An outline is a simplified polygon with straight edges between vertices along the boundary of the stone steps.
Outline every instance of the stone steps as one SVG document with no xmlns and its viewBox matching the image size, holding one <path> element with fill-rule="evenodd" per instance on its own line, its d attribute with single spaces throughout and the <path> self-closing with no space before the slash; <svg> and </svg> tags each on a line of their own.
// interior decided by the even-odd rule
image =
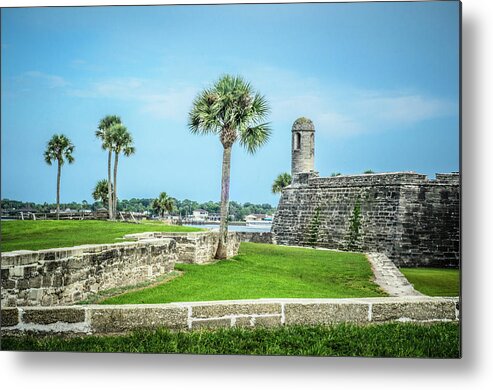
<svg viewBox="0 0 493 390">
<path fill-rule="evenodd" d="M 405 277 L 390 259 L 385 254 L 379 253 L 368 253 L 367 257 L 372 267 L 373 272 L 375 276 L 375 282 L 386 292 L 391 296 L 395 297 L 414 296 L 423 296 L 425 295 L 415 290 L 413 286 Z"/>
</svg>

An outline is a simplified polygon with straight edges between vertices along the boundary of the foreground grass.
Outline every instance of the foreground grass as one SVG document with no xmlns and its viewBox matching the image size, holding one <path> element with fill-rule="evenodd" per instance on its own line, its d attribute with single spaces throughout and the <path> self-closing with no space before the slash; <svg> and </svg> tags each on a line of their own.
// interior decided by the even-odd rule
<svg viewBox="0 0 493 390">
<path fill-rule="evenodd" d="M 239 254 L 232 259 L 206 265 L 176 264 L 175 269 L 184 273 L 183 275 L 163 284 L 113 297 L 99 302 L 106 304 L 159 303 L 195 301 L 267 298 L 329 298 L 385 296 L 378 286 L 372 282 L 373 276 L 370 265 L 364 255 L 360 254 L 288 247 L 264 244 L 242 243 Z"/>
<path fill-rule="evenodd" d="M 460 292 L 460 273 L 458 269 L 419 268 L 402 268 L 401 271 L 409 281 L 409 282 L 413 284 L 415 289 L 426 295 L 433 296 L 459 296 Z"/>
<path fill-rule="evenodd" d="M 62 247 L 67 247 L 85 244 L 99 244 L 120 242 L 124 234 L 139 233 L 149 231 L 180 232 L 199 231 L 200 229 L 190 227 L 169 225 L 154 223 L 143 222 L 138 224 L 130 223 L 102 221 L 3 221 L 1 224 L 1 234 L 2 238 L 1 247 L 1 251 L 5 252 L 24 249 L 25 250 L 35 250 Z"/>
<path fill-rule="evenodd" d="M 234 328 L 204 331 L 184 332 L 174 332 L 164 329 L 153 331 L 141 331 L 121 336 L 91 336 L 71 338 L 28 336 L 1 338 L 1 350 L 42 351 L 125 352 L 159 353 L 214 354 L 278 355 L 333 356 L 392 357 L 460 358 L 460 336 L 459 325 L 455 323 L 444 323 L 429 325 L 402 323 L 390 323 L 377 325 L 360 326 L 343 324 L 329 327 L 319 326 L 315 327 L 297 326 L 268 329 L 262 328 L 250 329 Z"/>
</svg>

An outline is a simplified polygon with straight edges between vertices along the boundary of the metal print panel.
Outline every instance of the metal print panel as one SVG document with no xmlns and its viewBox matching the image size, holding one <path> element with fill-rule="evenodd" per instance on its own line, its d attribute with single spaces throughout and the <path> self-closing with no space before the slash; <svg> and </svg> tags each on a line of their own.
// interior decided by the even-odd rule
<svg viewBox="0 0 493 390">
<path fill-rule="evenodd" d="M 1 10 L 2 211 L 1 318 L 2 350 L 385 357 L 460 358 L 461 181 L 460 176 L 460 1 L 425 2 L 387 2 L 5 8 Z"/>
</svg>

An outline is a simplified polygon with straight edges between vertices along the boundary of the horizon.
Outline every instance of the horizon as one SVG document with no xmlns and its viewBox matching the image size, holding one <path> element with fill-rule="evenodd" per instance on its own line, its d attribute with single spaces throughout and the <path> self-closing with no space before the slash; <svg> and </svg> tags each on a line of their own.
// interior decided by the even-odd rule
<svg viewBox="0 0 493 390">
<path fill-rule="evenodd" d="M 242 203 L 277 205 L 279 196 L 271 194 L 271 184 L 278 174 L 291 171 L 291 125 L 297 117 L 308 116 L 315 124 L 315 168 L 323 178 L 334 172 L 352 175 L 371 169 L 374 173 L 412 171 L 434 178 L 434 173 L 459 172 L 459 2 L 418 3 L 256 4 L 252 5 L 134 6 L 2 9 L 2 88 L 2 158 L 2 198 L 40 204 L 55 202 L 56 169 L 45 164 L 41 155 L 52 133 L 65 133 L 75 144 L 75 163 L 62 168 L 61 203 L 92 201 L 91 193 L 98 179 L 105 178 L 107 155 L 94 135 L 99 119 L 108 114 L 119 114 L 133 135 L 137 151 L 134 156 L 120 158 L 119 181 L 119 199 L 153 199 L 163 190 L 176 199 L 190 199 L 198 202 L 219 201 L 222 148 L 216 136 L 192 136 L 187 127 L 187 114 L 197 93 L 226 73 L 240 74 L 271 103 L 272 139 L 253 156 L 235 145 L 232 157 L 230 198 Z"/>
</svg>

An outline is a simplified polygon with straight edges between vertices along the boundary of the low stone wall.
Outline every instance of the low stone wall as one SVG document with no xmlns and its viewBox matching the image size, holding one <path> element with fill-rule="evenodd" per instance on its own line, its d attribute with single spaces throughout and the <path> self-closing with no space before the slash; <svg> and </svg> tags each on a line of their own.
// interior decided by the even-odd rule
<svg viewBox="0 0 493 390">
<path fill-rule="evenodd" d="M 125 235 L 124 238 L 129 239 L 140 240 L 152 238 L 169 238 L 175 240 L 177 245 L 177 262 L 186 263 L 200 264 L 213 262 L 216 252 L 218 244 L 218 231 L 202 231 L 200 232 L 192 232 L 186 233 L 178 232 L 174 233 L 166 232 L 151 232 Z M 235 232 L 228 232 L 227 249 L 227 258 L 232 257 L 238 254 L 240 239 L 239 235 Z"/>
<path fill-rule="evenodd" d="M 459 298 L 406 297 L 400 298 L 309 299 L 270 299 L 138 305 L 96 305 L 57 307 L 32 307 L 6 308 L 1 310 L 1 327 L 2 335 L 30 332 L 42 334 L 111 334 L 143 329 L 167 328 L 175 330 L 192 330 L 204 328 L 255 327 L 268 327 L 288 325 L 326 325 L 340 323 L 368 324 L 394 321 L 409 322 L 443 322 L 459 320 Z"/>
<path fill-rule="evenodd" d="M 259 243 L 272 244 L 273 242 L 272 233 L 270 232 L 238 232 L 239 237 L 241 242 L 248 242 Z"/>
<path fill-rule="evenodd" d="M 87 298 L 90 294 L 116 287 L 135 284 L 156 278 L 173 270 L 177 255 L 176 242 L 170 239 L 148 239 L 135 242 L 124 242 L 115 244 L 95 245 L 85 245 L 73 247 L 33 251 L 18 251 L 2 253 L 1 272 L 1 308 L 12 306 L 34 306 L 67 305 Z"/>
</svg>

